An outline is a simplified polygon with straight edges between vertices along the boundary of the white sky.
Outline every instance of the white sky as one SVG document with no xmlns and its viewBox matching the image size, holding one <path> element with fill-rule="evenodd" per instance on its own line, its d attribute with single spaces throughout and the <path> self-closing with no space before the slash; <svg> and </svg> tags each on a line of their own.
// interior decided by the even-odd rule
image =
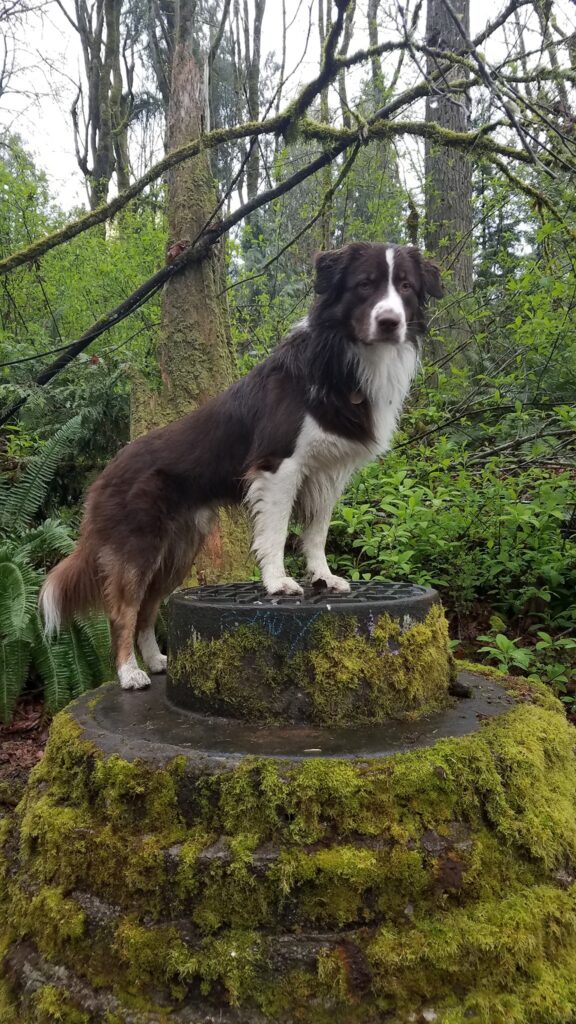
<svg viewBox="0 0 576 1024">
<path fill-rule="evenodd" d="M 56 4 L 50 2 L 42 11 L 29 15 L 24 25 L 16 29 L 15 63 L 18 72 L 12 79 L 12 91 L 0 98 L 0 131 L 7 128 L 19 134 L 41 168 L 47 172 L 54 196 L 65 209 L 86 202 L 84 183 L 75 158 L 70 109 L 80 75 L 81 57 L 76 34 Z M 319 48 L 315 17 L 307 54 L 303 56 L 308 26 L 309 0 L 287 0 L 288 20 L 296 14 L 288 36 L 288 72 L 297 66 L 297 71 L 290 80 L 290 92 L 317 72 Z M 274 51 L 279 41 L 280 0 L 268 0 L 263 29 L 263 53 Z M 478 33 L 490 18 L 494 18 L 504 5 L 504 0 L 471 0 L 471 35 Z M 555 7 L 560 23 L 570 32 L 576 23 L 574 0 L 561 0 Z M 360 0 L 357 6 L 356 22 L 360 25 L 366 25 L 366 0 Z M 367 43 L 364 33 L 360 30 L 355 36 L 349 52 Z M 390 37 L 390 28 L 383 25 L 380 31 L 380 40 Z M 73 13 L 73 0 L 62 0 L 66 9 Z M 350 93 L 358 79 L 357 72 L 351 79 Z M 314 16 L 318 5 L 315 0 L 313 6 Z M 523 20 L 527 17 L 525 10 L 520 13 Z M 501 37 L 498 46 L 506 45 Z M 426 22 L 422 14 L 421 26 Z"/>
</svg>

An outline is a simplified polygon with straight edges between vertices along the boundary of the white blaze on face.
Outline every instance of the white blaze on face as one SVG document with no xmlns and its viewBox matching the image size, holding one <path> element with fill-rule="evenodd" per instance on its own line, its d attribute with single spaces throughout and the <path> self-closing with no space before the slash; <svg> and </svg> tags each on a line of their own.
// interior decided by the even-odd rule
<svg viewBox="0 0 576 1024">
<path fill-rule="evenodd" d="M 397 322 L 398 339 L 401 344 L 405 340 L 406 332 L 406 316 L 404 304 L 400 294 L 393 284 L 394 248 L 386 248 L 386 259 L 389 270 L 388 286 L 384 297 L 380 299 L 373 308 L 370 317 L 370 340 L 377 340 L 380 336 L 380 322 L 387 319 Z"/>
</svg>

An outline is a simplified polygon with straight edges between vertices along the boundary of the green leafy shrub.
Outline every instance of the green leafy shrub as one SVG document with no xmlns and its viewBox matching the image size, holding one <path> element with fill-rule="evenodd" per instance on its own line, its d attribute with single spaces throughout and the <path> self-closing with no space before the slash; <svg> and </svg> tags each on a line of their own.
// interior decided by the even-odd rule
<svg viewBox="0 0 576 1024">
<path fill-rule="evenodd" d="M 0 720 L 9 722 L 18 698 L 31 674 L 38 678 L 43 688 L 48 709 L 55 712 L 89 687 L 103 681 L 109 673 L 109 631 L 104 619 L 78 620 L 53 639 L 46 637 L 37 608 L 39 591 L 49 568 L 73 549 L 71 530 L 57 520 L 48 519 L 38 525 L 33 524 L 59 464 L 78 440 L 83 428 L 79 415 L 64 425 L 30 462 L 18 482 L 10 484 L 6 477 L 0 478 L 0 644 Z"/>
<path fill-rule="evenodd" d="M 549 479 L 544 472 L 532 471 L 510 476 L 503 475 L 500 466 L 468 467 L 465 455 L 444 443 L 425 453 L 393 454 L 381 464 L 372 464 L 360 473 L 335 511 L 330 538 L 336 569 L 355 579 L 408 577 L 421 584 L 439 588 L 449 606 L 459 614 L 466 613 L 479 601 L 510 617 L 520 617 L 535 598 L 552 614 L 569 606 L 576 569 L 576 541 L 566 536 L 564 528 L 573 502 L 573 482 L 567 473 Z"/>
</svg>

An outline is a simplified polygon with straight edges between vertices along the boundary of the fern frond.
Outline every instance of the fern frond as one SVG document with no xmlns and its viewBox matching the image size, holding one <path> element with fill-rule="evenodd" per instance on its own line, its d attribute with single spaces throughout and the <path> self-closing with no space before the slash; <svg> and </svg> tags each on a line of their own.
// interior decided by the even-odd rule
<svg viewBox="0 0 576 1024">
<path fill-rule="evenodd" d="M 75 619 L 74 628 L 78 633 L 81 640 L 83 654 L 90 668 L 92 677 L 92 685 L 98 685 L 114 677 L 113 668 L 110 632 L 108 622 L 104 616 L 94 616 L 86 619 Z"/>
<path fill-rule="evenodd" d="M 74 699 L 91 688 L 95 684 L 94 674 L 86 656 L 87 652 L 91 646 L 82 636 L 73 624 L 61 637 L 66 651 L 70 670 L 69 680 L 71 697 Z"/>
<path fill-rule="evenodd" d="M 7 723 L 11 720 L 15 705 L 21 693 L 27 677 L 30 655 L 30 644 L 20 639 L 0 642 L 0 721 Z"/>
<path fill-rule="evenodd" d="M 43 681 L 46 704 L 49 710 L 54 713 L 62 709 L 71 700 L 71 672 L 69 646 L 66 632 L 51 640 L 46 637 L 36 616 L 32 654 L 32 661 Z"/>
<path fill-rule="evenodd" d="M 79 414 L 64 424 L 46 444 L 38 456 L 31 460 L 20 481 L 12 487 L 0 518 L 0 528 L 4 531 L 13 531 L 15 526 L 20 530 L 29 525 L 45 499 L 49 487 L 63 457 L 81 434 L 83 429 L 82 416 Z"/>
<path fill-rule="evenodd" d="M 8 499 L 10 492 L 11 487 L 6 476 L 0 474 L 0 508 L 4 508 Z"/>
<path fill-rule="evenodd" d="M 38 527 L 27 532 L 22 539 L 21 550 L 35 566 L 50 567 L 56 562 L 70 554 L 74 548 L 74 542 L 67 527 L 53 519 L 47 519 Z"/>
<path fill-rule="evenodd" d="M 0 562 L 0 636 L 7 641 L 15 641 L 20 639 L 31 616 L 35 613 L 38 591 L 40 584 L 40 575 L 22 558 L 17 555 L 12 560 Z"/>
<path fill-rule="evenodd" d="M 74 623 L 88 639 L 96 655 L 101 663 L 106 667 L 106 671 L 109 672 L 110 665 L 111 643 L 110 629 L 108 619 L 103 615 L 92 615 L 85 618 L 77 618 Z"/>
</svg>

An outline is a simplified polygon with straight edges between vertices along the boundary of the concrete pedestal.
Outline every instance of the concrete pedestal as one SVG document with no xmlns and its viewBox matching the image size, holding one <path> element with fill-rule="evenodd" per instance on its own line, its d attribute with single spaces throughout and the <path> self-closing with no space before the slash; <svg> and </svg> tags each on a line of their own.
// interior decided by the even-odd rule
<svg viewBox="0 0 576 1024">
<path fill-rule="evenodd" d="M 34 771 L 17 813 L 0 824 L 0 1019 L 3 1024 L 393 1024 L 435 1020 L 445 1024 L 568 1024 L 576 1012 L 576 738 L 557 701 L 542 687 L 494 680 L 469 669 L 458 672 L 459 701 L 448 669 L 442 706 L 428 713 L 356 723 L 285 720 L 263 724 L 172 705 L 159 678 L 148 692 L 123 693 L 115 683 L 83 696 L 55 719 L 45 757 Z"/>
</svg>

